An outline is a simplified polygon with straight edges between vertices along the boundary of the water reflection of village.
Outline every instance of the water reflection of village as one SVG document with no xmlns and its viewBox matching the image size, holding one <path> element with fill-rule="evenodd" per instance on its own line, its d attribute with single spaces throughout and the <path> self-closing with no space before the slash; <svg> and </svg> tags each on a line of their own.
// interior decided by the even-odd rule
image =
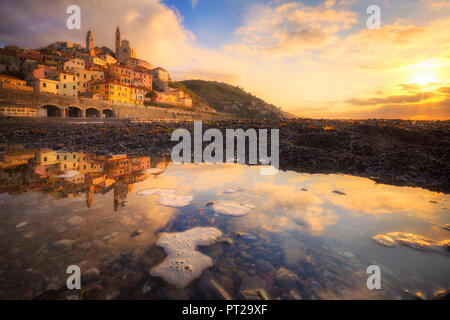
<svg viewBox="0 0 450 320">
<path fill-rule="evenodd" d="M 36 150 L 26 149 L 21 146 L 7 146 L 1 146 L 0 157 L 0 193 L 18 194 L 33 191 L 43 191 L 48 193 L 55 199 L 77 197 L 85 193 L 87 207 L 91 207 L 93 203 L 94 193 L 106 193 L 112 189 L 114 190 L 114 210 L 116 211 L 119 206 L 125 204 L 128 193 L 132 191 L 134 183 L 140 182 L 146 179 L 151 175 L 156 176 L 165 171 L 168 162 L 163 159 L 154 159 L 153 168 L 159 168 L 150 170 L 152 163 L 150 156 L 136 156 L 118 155 L 108 156 L 73 152 L 55 151 L 48 149 Z"/>
</svg>

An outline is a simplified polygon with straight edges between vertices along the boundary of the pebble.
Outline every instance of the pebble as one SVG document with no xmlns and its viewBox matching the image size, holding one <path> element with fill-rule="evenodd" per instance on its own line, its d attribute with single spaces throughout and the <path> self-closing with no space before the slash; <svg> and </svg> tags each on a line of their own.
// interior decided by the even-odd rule
<svg viewBox="0 0 450 320">
<path fill-rule="evenodd" d="M 131 233 L 131 237 L 135 237 L 140 235 L 145 231 L 141 230 L 136 230 L 138 231 L 135 231 Z"/>
<path fill-rule="evenodd" d="M 74 216 L 70 218 L 66 221 L 72 225 L 77 226 L 75 225 L 79 225 L 83 223 L 84 223 L 84 218 L 80 216 Z"/>
<path fill-rule="evenodd" d="M 344 252 L 343 251 L 343 255 L 349 258 L 354 258 L 355 257 L 354 254 L 348 251 Z"/>
<path fill-rule="evenodd" d="M 314 280 L 309 283 L 311 288 L 316 289 L 321 289 L 322 287 L 319 282 L 318 282 Z"/>
<path fill-rule="evenodd" d="M 147 282 L 142 288 L 142 294 L 144 294 L 144 295 L 151 291 L 151 287 L 149 283 Z"/>
<path fill-rule="evenodd" d="M 55 245 L 62 248 L 67 249 L 71 248 L 75 242 L 75 240 L 65 239 L 64 239 L 56 242 Z"/>
<path fill-rule="evenodd" d="M 255 263 L 257 269 L 261 272 L 270 272 L 273 268 L 272 264 L 268 261 L 263 259 L 257 259 Z"/>
<path fill-rule="evenodd" d="M 111 234 L 104 237 L 103 238 L 104 241 L 107 241 L 118 236 L 119 234 L 118 232 L 115 232 L 111 233 Z"/>
<path fill-rule="evenodd" d="M 290 289 L 289 294 L 292 298 L 294 300 L 302 300 L 302 298 L 299 293 L 295 290 L 291 290 Z"/>
<path fill-rule="evenodd" d="M 446 289 L 448 290 L 442 290 L 435 292 L 433 299 L 442 300 L 450 300 L 450 289 Z"/>
<path fill-rule="evenodd" d="M 91 281 L 98 277 L 100 274 L 100 270 L 97 268 L 92 268 L 86 271 L 86 272 L 82 274 L 82 281 L 90 282 Z"/>
<path fill-rule="evenodd" d="M 118 290 L 114 290 L 114 291 L 108 294 L 107 294 L 105 299 L 108 300 L 113 300 L 117 298 L 120 294 L 120 291 Z"/>
<path fill-rule="evenodd" d="M 283 267 L 282 267 L 277 270 L 277 271 L 275 275 L 275 282 L 281 287 L 294 287 L 299 283 L 299 279 L 297 275 L 291 271 Z"/>
<path fill-rule="evenodd" d="M 263 289 L 256 289 L 254 290 L 243 290 L 241 291 L 241 295 L 247 300 L 269 300 L 268 296 L 265 290 Z"/>
<path fill-rule="evenodd" d="M 98 249 L 102 249 L 106 247 L 106 245 L 103 240 L 98 239 L 96 239 L 92 241 L 92 245 Z"/>
<path fill-rule="evenodd" d="M 214 291 L 219 298 L 223 300 L 233 300 L 233 299 L 229 293 L 213 279 L 211 279 L 210 284 L 210 286 Z"/>
<path fill-rule="evenodd" d="M 92 243 L 90 242 L 86 242 L 80 245 L 80 247 L 84 249 L 89 249 L 92 245 Z"/>
<path fill-rule="evenodd" d="M 223 243 L 227 245 L 231 245 L 233 244 L 233 240 L 230 238 L 222 238 L 218 240 L 218 242 Z"/>
<path fill-rule="evenodd" d="M 16 225 L 17 230 L 18 229 L 23 227 L 27 225 L 28 223 L 28 221 L 23 221 L 25 222 L 22 222 Z"/>
</svg>

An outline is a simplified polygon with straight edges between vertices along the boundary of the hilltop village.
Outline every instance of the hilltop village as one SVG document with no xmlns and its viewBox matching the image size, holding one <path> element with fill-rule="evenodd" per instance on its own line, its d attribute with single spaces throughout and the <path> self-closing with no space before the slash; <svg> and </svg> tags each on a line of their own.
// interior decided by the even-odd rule
<svg viewBox="0 0 450 320">
<path fill-rule="evenodd" d="M 168 85 L 171 80 L 170 75 L 164 68 L 154 66 L 150 63 L 136 57 L 136 53 L 128 40 L 122 38 L 121 30 L 118 26 L 115 33 L 115 51 L 105 47 L 94 47 L 94 34 L 90 29 L 87 33 L 85 47 L 77 43 L 59 41 L 37 50 L 24 49 L 11 45 L 0 49 L 0 88 L 73 97 L 81 97 L 104 101 L 114 104 L 166 106 L 172 106 L 187 109 L 192 108 L 192 98 L 179 88 L 173 88 Z M 10 116 L 38 116 L 37 108 L 0 106 L 0 114 Z"/>
</svg>

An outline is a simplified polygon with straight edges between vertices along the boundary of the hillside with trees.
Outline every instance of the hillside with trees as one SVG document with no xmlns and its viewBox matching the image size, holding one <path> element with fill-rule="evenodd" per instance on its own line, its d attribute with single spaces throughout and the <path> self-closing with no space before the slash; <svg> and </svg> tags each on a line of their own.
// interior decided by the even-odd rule
<svg viewBox="0 0 450 320">
<path fill-rule="evenodd" d="M 281 109 L 271 104 L 267 103 L 261 99 L 247 92 L 242 88 L 238 86 L 234 86 L 222 82 L 198 80 L 184 80 L 186 81 L 174 82 L 168 85 L 182 89 L 191 96 L 193 100 L 193 104 L 206 104 L 210 107 L 218 112 L 228 113 L 239 118 L 254 118 L 258 119 L 269 118 L 278 118 L 289 117 L 293 116 L 281 110 Z"/>
</svg>

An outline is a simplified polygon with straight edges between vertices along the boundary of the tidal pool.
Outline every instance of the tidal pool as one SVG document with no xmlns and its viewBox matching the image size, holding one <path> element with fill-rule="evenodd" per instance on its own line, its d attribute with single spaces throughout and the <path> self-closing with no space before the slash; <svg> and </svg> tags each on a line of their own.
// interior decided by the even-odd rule
<svg viewBox="0 0 450 320">
<path fill-rule="evenodd" d="M 426 298 L 432 298 L 435 292 L 450 288 L 450 254 L 446 240 L 450 239 L 450 232 L 442 227 L 450 223 L 450 195 L 420 189 L 377 184 L 369 179 L 345 175 L 317 175 L 280 171 L 274 176 L 260 176 L 260 167 L 229 164 L 176 165 L 159 158 L 119 155 L 110 157 L 45 150 L 15 149 L 3 151 L 0 165 L 0 299 L 231 299 L 258 298 L 281 299 L 409 299 L 418 291 Z M 197 228 L 215 233 L 215 237 L 201 240 L 191 239 L 195 253 L 207 262 L 202 266 L 177 264 L 175 250 L 172 257 L 174 269 L 164 267 L 164 272 L 180 272 L 194 268 L 194 274 L 175 285 L 165 281 L 172 275 L 160 276 L 161 265 L 168 256 L 165 250 L 179 246 L 156 242 L 161 237 Z M 81 268 L 81 290 L 68 290 L 66 268 L 75 264 Z M 366 272 L 369 265 L 378 265 L 381 271 L 381 290 L 369 290 L 366 283 L 369 276 Z M 189 251 L 182 251 L 180 257 L 190 255 Z M 392 235 L 401 235 L 397 244 Z"/>
</svg>

